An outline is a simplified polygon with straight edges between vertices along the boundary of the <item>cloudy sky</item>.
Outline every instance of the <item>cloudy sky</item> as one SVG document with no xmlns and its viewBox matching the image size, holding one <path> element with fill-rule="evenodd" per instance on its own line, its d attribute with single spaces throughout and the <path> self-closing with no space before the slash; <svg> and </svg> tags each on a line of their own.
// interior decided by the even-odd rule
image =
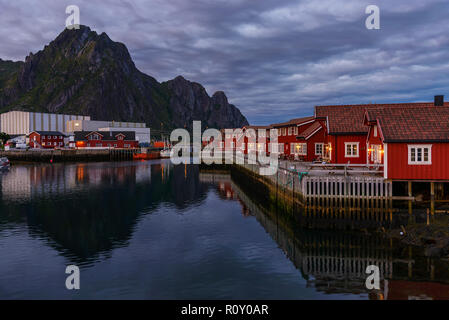
<svg viewBox="0 0 449 320">
<path fill-rule="evenodd" d="M 4 59 L 23 60 L 28 53 L 40 50 L 63 30 L 66 18 L 65 9 L 68 5 L 78 5 L 81 12 L 81 23 L 100 33 L 105 31 L 112 39 L 126 44 L 138 68 L 162 82 L 180 75 L 204 85 L 210 95 L 217 90 L 225 91 L 230 101 L 239 107 L 251 123 L 264 124 L 312 114 L 314 105 L 384 102 L 432 101 L 434 94 L 449 94 L 449 2 L 445 0 L 214 0 L 104 0 L 100 1 L 0 0 L 0 57 Z M 380 30 L 367 30 L 365 26 L 365 9 L 370 3 L 380 7 Z"/>
</svg>

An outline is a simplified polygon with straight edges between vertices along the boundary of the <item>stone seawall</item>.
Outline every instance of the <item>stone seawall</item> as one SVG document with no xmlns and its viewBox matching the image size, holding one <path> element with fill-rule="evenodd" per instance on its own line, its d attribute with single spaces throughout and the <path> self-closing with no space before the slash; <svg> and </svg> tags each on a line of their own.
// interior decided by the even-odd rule
<svg viewBox="0 0 449 320">
<path fill-rule="evenodd" d="M 133 160 L 133 154 L 137 151 L 134 149 L 103 149 L 101 150 L 77 149 L 75 150 L 20 150 L 0 151 L 0 157 L 6 157 L 11 161 L 42 162 L 58 162 L 87 161 L 108 161 Z"/>
</svg>

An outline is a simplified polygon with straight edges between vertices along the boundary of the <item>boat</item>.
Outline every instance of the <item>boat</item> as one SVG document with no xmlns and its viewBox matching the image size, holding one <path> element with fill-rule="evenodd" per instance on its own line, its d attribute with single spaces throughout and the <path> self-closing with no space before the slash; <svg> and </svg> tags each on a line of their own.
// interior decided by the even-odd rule
<svg viewBox="0 0 449 320">
<path fill-rule="evenodd" d="M 0 170 L 6 170 L 10 168 L 10 161 L 5 157 L 1 157 L 0 160 Z"/>
<path fill-rule="evenodd" d="M 170 158 L 172 154 L 172 151 L 174 151 L 170 148 L 164 148 L 164 149 L 160 151 L 160 157 L 163 158 Z"/>
<path fill-rule="evenodd" d="M 160 152 L 158 151 L 146 151 L 148 152 L 137 153 L 133 154 L 133 159 L 136 160 L 146 160 L 159 159 L 160 157 Z"/>
</svg>

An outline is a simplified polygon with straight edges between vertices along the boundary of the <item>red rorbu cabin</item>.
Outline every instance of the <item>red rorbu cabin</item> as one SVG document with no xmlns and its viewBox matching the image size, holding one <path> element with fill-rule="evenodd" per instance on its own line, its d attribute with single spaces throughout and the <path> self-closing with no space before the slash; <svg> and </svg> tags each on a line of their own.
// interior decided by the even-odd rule
<svg viewBox="0 0 449 320">
<path fill-rule="evenodd" d="M 75 136 L 75 146 L 78 148 L 138 148 L 138 142 L 135 137 L 135 131 L 91 131 L 93 132 L 85 131 L 78 131 L 74 132 Z"/>
<path fill-rule="evenodd" d="M 370 133 L 368 141 L 370 156 L 370 162 L 384 163 L 384 178 L 398 180 L 449 180 L 449 168 L 448 164 L 449 154 L 449 105 L 440 105 L 442 106 L 424 107 L 389 108 L 381 108 L 373 110 L 366 110 L 364 122 L 370 127 Z"/>
<path fill-rule="evenodd" d="M 58 131 L 33 131 L 28 135 L 30 148 L 40 148 L 49 149 L 60 148 L 64 147 L 64 139 L 65 135 Z"/>
<path fill-rule="evenodd" d="M 326 135 L 325 132 L 325 122 L 317 120 L 312 116 L 308 117 L 298 118 L 283 123 L 273 124 L 272 127 L 278 130 L 278 153 L 287 157 L 298 159 L 305 161 L 312 161 L 321 159 Z"/>
<path fill-rule="evenodd" d="M 393 104 L 380 104 L 348 105 L 316 106 L 315 111 L 315 118 L 326 121 L 327 133 L 324 158 L 332 163 L 343 164 L 351 163 L 352 164 L 365 164 L 371 161 L 379 161 L 375 159 L 370 160 L 371 154 L 368 157 L 367 139 L 369 128 L 364 121 L 365 111 L 367 110 L 404 108 L 423 107 L 434 107 L 436 103 L 397 103 Z M 449 106 L 449 104 L 442 103 L 442 105 Z"/>
</svg>

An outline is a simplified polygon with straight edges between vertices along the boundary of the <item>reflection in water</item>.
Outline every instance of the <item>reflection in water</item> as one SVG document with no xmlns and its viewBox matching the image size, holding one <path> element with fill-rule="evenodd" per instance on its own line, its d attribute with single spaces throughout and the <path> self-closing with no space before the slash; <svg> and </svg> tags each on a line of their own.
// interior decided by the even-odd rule
<svg viewBox="0 0 449 320">
<path fill-rule="evenodd" d="M 281 248 L 307 281 L 307 285 L 329 294 L 340 293 L 358 294 L 366 293 L 365 281 L 367 276 L 365 272 L 367 266 L 374 265 L 380 267 L 381 290 L 370 292 L 370 299 L 449 299 L 449 261 L 426 258 L 418 248 L 406 247 L 384 238 L 350 230 L 377 227 L 397 226 L 405 220 L 400 214 L 393 219 L 391 207 L 382 208 L 376 203 L 371 207 L 358 206 L 354 208 L 341 206 L 330 207 L 316 206 L 309 206 L 299 209 L 294 220 L 289 219 L 289 213 L 272 212 L 252 200 L 236 184 L 231 183 L 239 198 L 243 199 L 260 223 Z"/>
<path fill-rule="evenodd" d="M 289 299 L 338 298 L 407 299 L 448 298 L 449 265 L 447 261 L 425 258 L 419 249 L 404 246 L 357 230 L 381 225 L 386 228 L 398 223 L 387 209 L 381 217 L 370 211 L 336 206 L 316 206 L 298 209 L 294 212 L 283 212 L 258 200 L 261 191 L 222 174 L 200 173 L 197 166 L 174 166 L 168 161 L 143 162 L 22 165 L 12 167 L 10 171 L 0 175 L 0 254 L 4 263 L 0 264 L 0 298 L 253 298 L 282 298 Z M 63 266 L 73 263 L 82 266 L 85 289 L 76 296 L 60 288 L 64 279 Z M 382 290 L 370 292 L 365 288 L 365 267 L 372 264 L 380 266 Z M 29 271 L 35 264 L 41 266 L 39 277 Z M 46 295 L 41 294 L 44 284 Z"/>
<path fill-rule="evenodd" d="M 13 167 L 11 171 L 1 176 L 0 229 L 8 228 L 11 223 L 27 223 L 31 235 L 39 238 L 46 237 L 54 241 L 54 245 L 78 264 L 89 263 L 103 251 L 109 251 L 115 247 L 126 245 L 141 214 L 158 206 L 165 201 L 184 209 L 187 205 L 203 200 L 207 188 L 199 185 L 198 168 L 192 168 L 187 176 L 180 175 L 181 167 L 170 168 L 168 163 L 149 164 L 121 163 L 94 163 L 89 164 L 62 165 L 64 164 L 19 166 Z"/>
</svg>

